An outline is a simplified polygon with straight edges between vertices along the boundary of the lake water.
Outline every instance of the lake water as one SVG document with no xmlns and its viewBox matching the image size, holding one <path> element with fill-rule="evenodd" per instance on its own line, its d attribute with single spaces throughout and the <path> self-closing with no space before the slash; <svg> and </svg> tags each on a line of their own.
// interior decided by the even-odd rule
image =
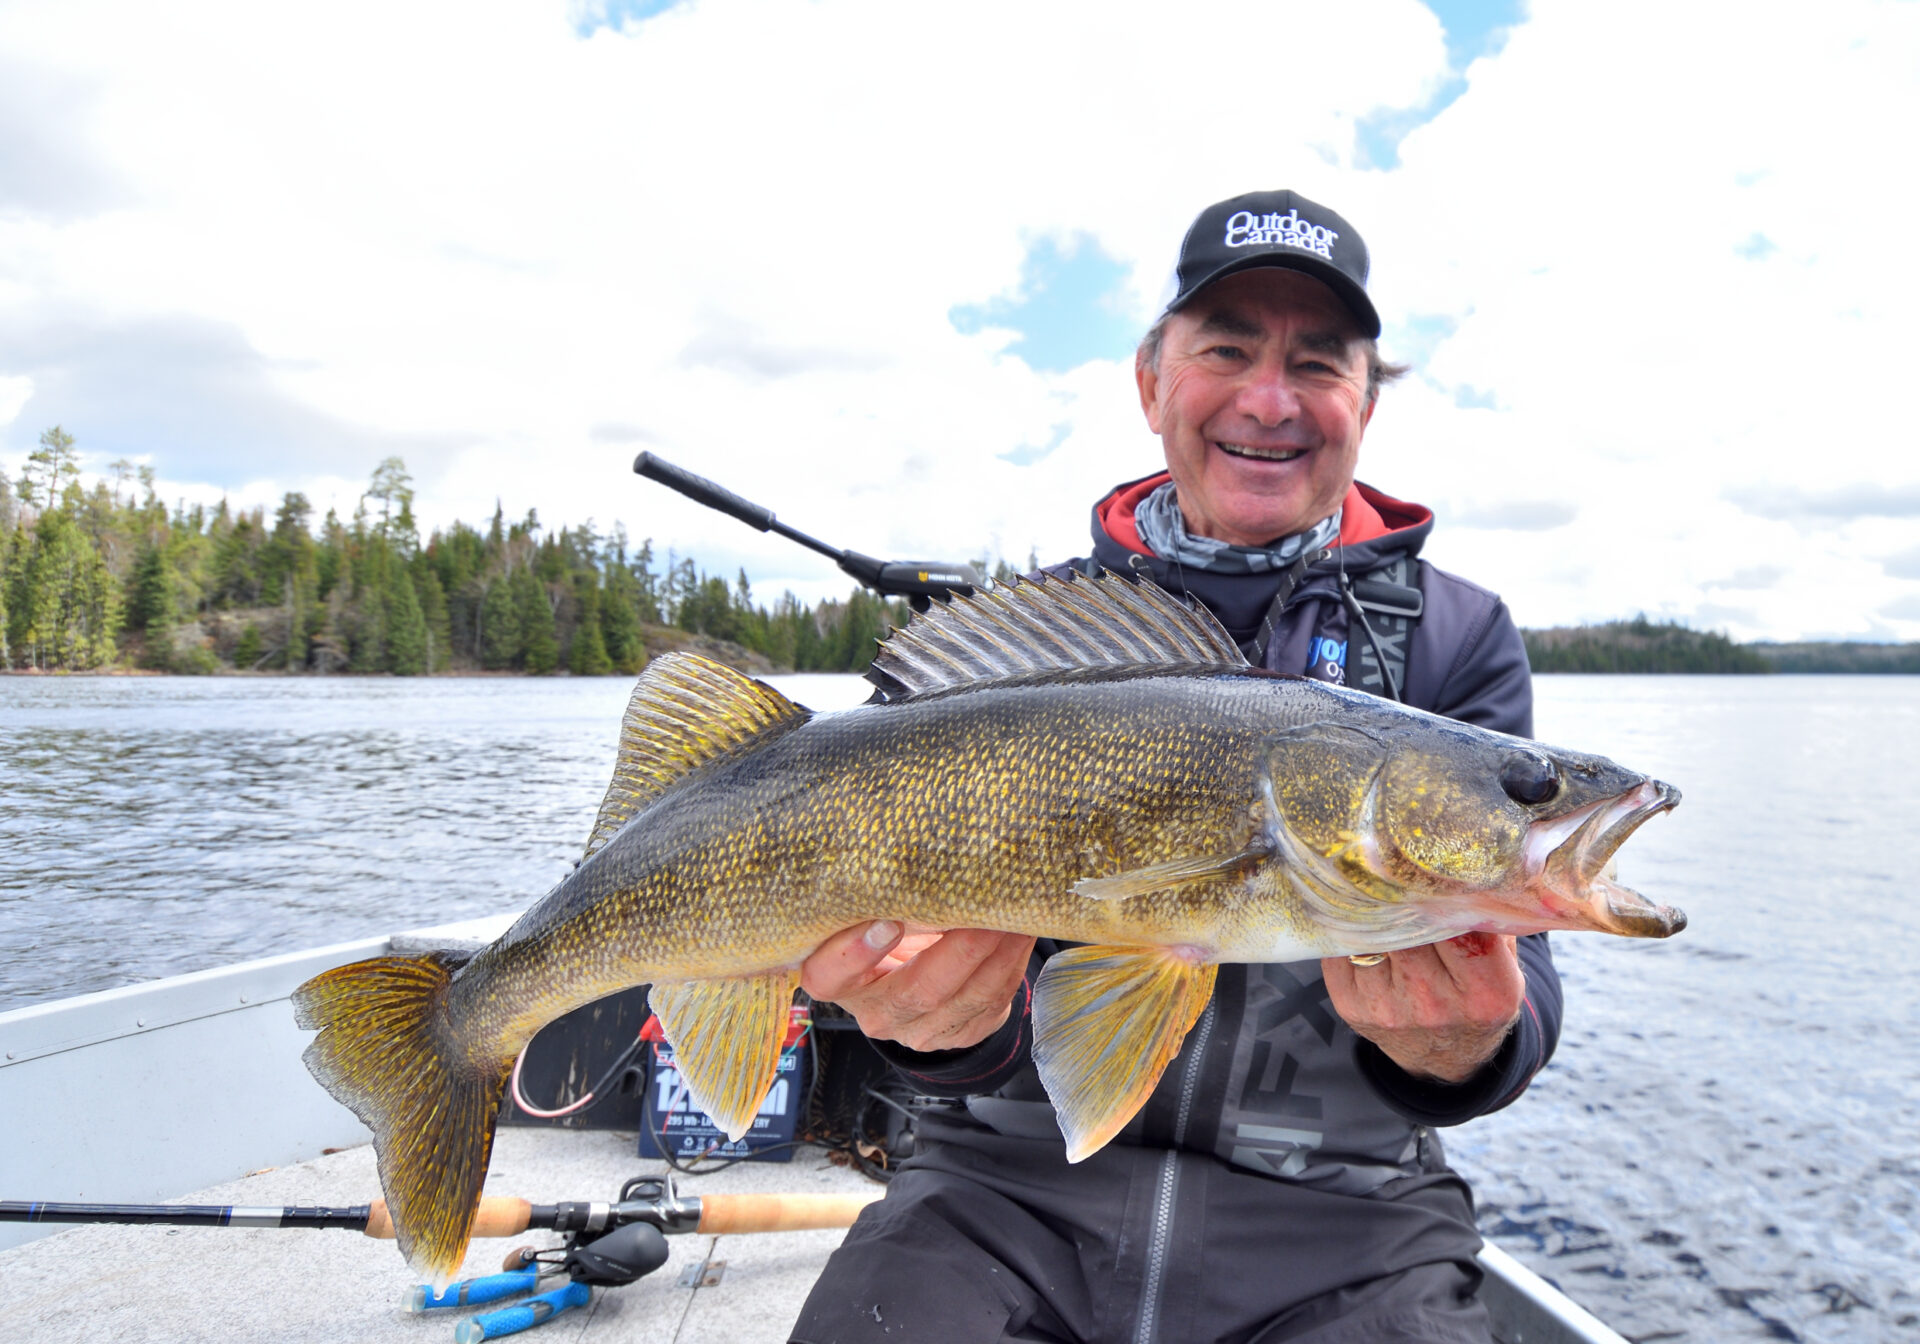
<svg viewBox="0 0 1920 1344">
<path fill-rule="evenodd" d="M 1622 880 L 1689 912 L 1690 929 L 1664 944 L 1567 934 L 1554 941 L 1569 1004 L 1559 1055 L 1514 1108 L 1447 1133 L 1449 1150 L 1481 1194 L 1483 1231 L 1636 1340 L 1920 1341 L 1920 902 L 1903 873 L 1920 826 L 1920 678 L 1539 678 L 1537 726 L 1543 740 L 1603 753 L 1680 785 L 1684 805 L 1647 825 L 1621 853 Z M 33 678 L 0 676 L 0 1009 L 279 952 L 520 907 L 547 891 L 578 856 L 611 768 L 624 679 L 311 679 Z M 856 678 L 775 678 L 801 702 L 832 709 L 864 698 Z"/>
</svg>

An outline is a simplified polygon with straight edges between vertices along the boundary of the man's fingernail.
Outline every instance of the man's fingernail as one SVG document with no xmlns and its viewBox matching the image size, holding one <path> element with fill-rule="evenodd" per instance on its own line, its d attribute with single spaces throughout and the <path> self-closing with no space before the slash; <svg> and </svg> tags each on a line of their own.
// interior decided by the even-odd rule
<svg viewBox="0 0 1920 1344">
<path fill-rule="evenodd" d="M 902 929 L 897 922 L 882 920 L 873 923 L 863 935 L 863 941 L 873 950 L 884 951 L 893 945 L 901 935 Z"/>
</svg>

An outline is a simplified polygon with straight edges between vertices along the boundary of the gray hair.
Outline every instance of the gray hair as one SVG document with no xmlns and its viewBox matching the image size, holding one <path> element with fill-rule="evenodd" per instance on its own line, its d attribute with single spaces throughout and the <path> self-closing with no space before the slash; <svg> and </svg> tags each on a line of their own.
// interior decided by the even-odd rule
<svg viewBox="0 0 1920 1344">
<path fill-rule="evenodd" d="M 1370 409 L 1376 402 L 1381 389 L 1410 372 L 1411 365 L 1386 362 L 1380 355 L 1377 340 L 1362 336 L 1360 343 L 1367 362 L 1367 385 L 1365 391 L 1365 408 Z M 1150 327 L 1140 341 L 1136 351 L 1136 367 L 1158 372 L 1160 352 L 1166 324 L 1172 313 L 1163 313 Z"/>
</svg>

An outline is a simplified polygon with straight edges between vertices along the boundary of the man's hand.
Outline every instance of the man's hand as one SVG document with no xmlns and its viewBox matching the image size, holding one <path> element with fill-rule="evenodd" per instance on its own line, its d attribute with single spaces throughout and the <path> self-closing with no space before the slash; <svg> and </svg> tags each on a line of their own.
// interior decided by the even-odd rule
<svg viewBox="0 0 1920 1344">
<path fill-rule="evenodd" d="M 1448 1083 L 1463 1083 L 1497 1052 L 1521 1010 L 1526 987 L 1514 937 L 1470 932 L 1447 941 L 1388 954 L 1384 963 L 1358 967 L 1345 957 L 1323 959 L 1322 967 L 1332 1006 L 1356 1033 L 1373 1042 L 1407 1073 Z"/>
<path fill-rule="evenodd" d="M 983 930 L 961 930 L 903 936 L 903 926 L 891 920 L 844 929 L 824 942 L 802 965 L 802 986 L 812 998 L 835 1003 L 849 1012 L 869 1038 L 895 1041 L 918 1051 L 965 1048 L 988 1038 L 1007 1020 L 1035 943 L 1034 937 Z"/>
</svg>

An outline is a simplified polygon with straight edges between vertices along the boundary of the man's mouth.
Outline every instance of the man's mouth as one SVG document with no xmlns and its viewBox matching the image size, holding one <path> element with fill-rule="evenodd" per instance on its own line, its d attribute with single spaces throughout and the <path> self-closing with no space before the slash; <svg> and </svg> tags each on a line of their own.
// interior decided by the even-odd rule
<svg viewBox="0 0 1920 1344">
<path fill-rule="evenodd" d="M 1215 441 L 1215 446 L 1228 455 L 1255 460 L 1282 462 L 1291 461 L 1306 454 L 1308 450 L 1304 448 L 1288 448 L 1280 447 L 1270 448 L 1219 441 Z"/>
</svg>

